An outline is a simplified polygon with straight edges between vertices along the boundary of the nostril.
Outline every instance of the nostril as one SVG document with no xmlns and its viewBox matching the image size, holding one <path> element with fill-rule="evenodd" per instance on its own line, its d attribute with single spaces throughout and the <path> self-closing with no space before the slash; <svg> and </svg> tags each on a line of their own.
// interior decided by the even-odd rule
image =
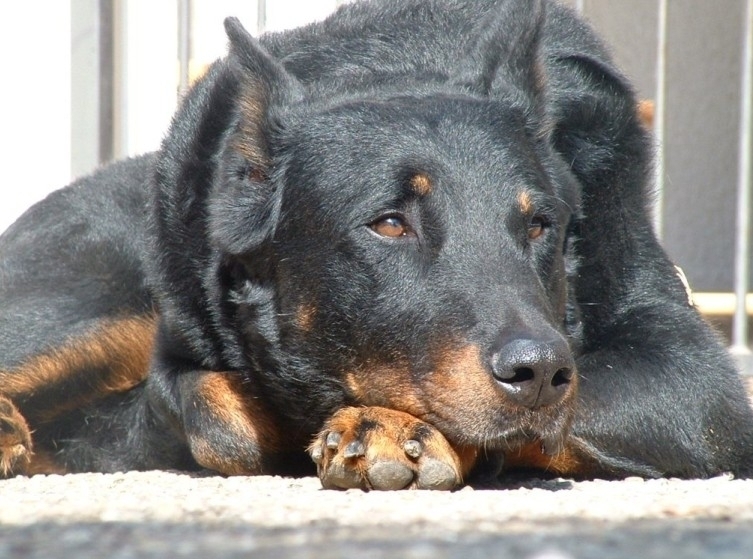
<svg viewBox="0 0 753 559">
<path fill-rule="evenodd" d="M 532 409 L 556 404 L 571 393 L 570 388 L 575 378 L 576 370 L 569 348 L 564 342 L 517 339 L 500 347 L 490 358 L 491 371 L 499 386 L 515 404 Z"/>
<path fill-rule="evenodd" d="M 517 368 L 500 371 L 495 375 L 498 380 L 505 383 L 513 384 L 531 381 L 535 378 L 536 375 L 534 370 L 529 367 L 519 367 Z"/>
<path fill-rule="evenodd" d="M 556 372 L 552 378 L 551 383 L 552 387 L 557 387 L 569 384 L 572 380 L 574 373 L 572 369 L 568 368 L 561 368 Z"/>
</svg>

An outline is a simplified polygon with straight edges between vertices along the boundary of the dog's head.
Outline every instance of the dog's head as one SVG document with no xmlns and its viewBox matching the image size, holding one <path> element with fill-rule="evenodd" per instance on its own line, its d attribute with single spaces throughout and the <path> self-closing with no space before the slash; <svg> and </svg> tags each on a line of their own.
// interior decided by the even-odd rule
<svg viewBox="0 0 753 559">
<path fill-rule="evenodd" d="M 156 205 L 160 234 L 182 244 L 198 270 L 196 277 L 174 277 L 200 302 L 163 293 L 165 315 L 186 329 L 195 318 L 197 355 L 209 366 L 247 366 L 259 372 L 251 376 L 292 415 L 317 422 L 334 407 L 349 403 L 395 408 L 430 422 L 457 444 L 500 447 L 539 438 L 551 443 L 560 439 L 568 424 L 576 383 L 575 366 L 565 329 L 567 298 L 565 263 L 566 230 L 577 202 L 574 187 L 550 146 L 543 100 L 545 85 L 535 49 L 542 16 L 537 9 L 496 16 L 467 59 L 446 80 L 412 85 L 409 80 L 387 87 L 363 83 L 353 92 L 340 83 L 328 97 L 319 86 L 301 84 L 233 20 L 226 23 L 232 52 L 193 93 L 173 127 L 187 127 L 182 141 L 168 141 L 158 174 L 162 190 Z M 169 277 L 169 253 L 160 264 Z"/>
</svg>

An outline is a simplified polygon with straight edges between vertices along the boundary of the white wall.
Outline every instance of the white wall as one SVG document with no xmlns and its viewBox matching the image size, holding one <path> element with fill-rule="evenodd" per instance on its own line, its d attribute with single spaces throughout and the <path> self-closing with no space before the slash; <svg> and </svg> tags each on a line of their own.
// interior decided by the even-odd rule
<svg viewBox="0 0 753 559">
<path fill-rule="evenodd" d="M 0 90 L 0 163 L 2 170 L 0 185 L 0 233 L 29 206 L 72 180 L 71 149 L 71 121 L 92 115 L 71 115 L 71 49 L 76 37 L 71 37 L 71 7 L 74 2 L 78 10 L 91 9 L 97 4 L 88 0 L 17 0 L 0 3 L 0 55 L 2 59 L 2 86 Z M 116 62 L 122 79 L 116 84 L 115 153 L 118 158 L 154 150 L 158 147 L 177 104 L 178 77 L 177 38 L 177 0 L 118 0 L 117 5 L 121 33 L 117 38 Z M 225 53 L 226 43 L 222 22 L 229 15 L 237 16 L 253 34 L 257 31 L 257 3 L 253 0 L 193 0 L 193 59 L 191 64 L 194 74 Z M 343 0 L 267 0 L 266 30 L 280 30 L 323 18 Z M 97 137 L 82 138 L 77 136 L 76 141 L 97 142 Z M 93 137 L 97 127 L 90 127 Z"/>
<path fill-rule="evenodd" d="M 70 154 L 71 102 L 70 53 L 71 33 L 70 2 L 61 0 L 25 0 L 4 2 L 0 6 L 0 60 L 2 60 L 0 84 L 0 203 L 0 232 L 4 229 L 31 204 L 42 198 L 50 191 L 65 184 L 70 178 Z"/>
</svg>

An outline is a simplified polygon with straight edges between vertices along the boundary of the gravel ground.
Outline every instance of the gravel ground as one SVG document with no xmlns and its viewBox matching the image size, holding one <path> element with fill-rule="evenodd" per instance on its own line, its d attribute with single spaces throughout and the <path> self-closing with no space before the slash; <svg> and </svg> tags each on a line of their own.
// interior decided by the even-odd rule
<svg viewBox="0 0 753 559">
<path fill-rule="evenodd" d="M 701 481 L 627 479 L 619 482 L 573 482 L 566 480 L 519 480 L 491 490 L 466 488 L 456 492 L 398 492 L 324 491 L 315 478 L 292 479 L 275 477 L 235 478 L 189 475 L 178 472 L 149 472 L 106 475 L 90 474 L 17 478 L 0 482 L 0 558 L 60 558 L 253 557 L 329 558 L 334 556 L 432 558 L 511 557 L 529 559 L 672 557 L 752 558 L 753 554 L 753 481 L 722 477 Z"/>
<path fill-rule="evenodd" d="M 728 477 L 691 481 L 630 479 L 618 482 L 520 479 L 509 480 L 492 489 L 467 488 L 454 492 L 398 492 L 324 491 L 316 478 L 295 479 L 275 477 L 235 478 L 174 472 L 133 472 L 125 474 L 85 474 L 0 480 L 0 558 L 120 559 L 169 557 L 278 558 L 393 557 L 423 559 L 490 557 L 524 559 L 712 558 L 749 559 L 753 556 L 753 480 L 738 480 Z"/>
</svg>

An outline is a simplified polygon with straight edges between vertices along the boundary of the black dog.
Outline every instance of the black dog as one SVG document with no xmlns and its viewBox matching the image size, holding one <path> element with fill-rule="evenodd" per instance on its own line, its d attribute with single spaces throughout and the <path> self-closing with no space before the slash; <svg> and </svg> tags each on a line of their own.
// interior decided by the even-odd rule
<svg viewBox="0 0 753 559">
<path fill-rule="evenodd" d="M 185 99 L 159 152 L 110 166 L 38 203 L 0 238 L 0 466 L 4 474 L 204 467 L 230 475 L 293 471 L 314 461 L 325 487 L 451 488 L 474 473 L 526 466 L 571 476 L 708 476 L 727 471 L 749 476 L 753 470 L 753 416 L 736 373 L 719 341 L 689 304 L 682 283 L 653 235 L 649 217 L 650 138 L 638 119 L 634 94 L 591 31 L 569 10 L 549 0 L 381 0 L 346 6 L 320 24 L 255 40 L 234 20 L 227 20 L 230 54 L 213 65 Z"/>
</svg>

